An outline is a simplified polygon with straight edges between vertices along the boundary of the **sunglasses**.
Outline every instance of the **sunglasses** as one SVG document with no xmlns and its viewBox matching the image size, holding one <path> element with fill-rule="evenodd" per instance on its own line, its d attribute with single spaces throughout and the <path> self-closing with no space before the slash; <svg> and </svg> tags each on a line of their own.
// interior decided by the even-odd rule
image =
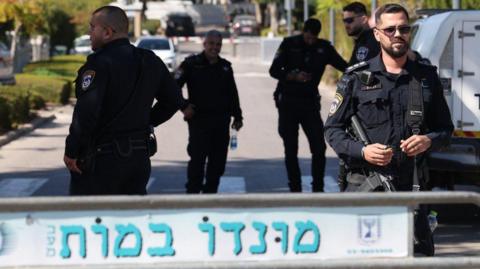
<svg viewBox="0 0 480 269">
<path fill-rule="evenodd" d="M 394 36 L 397 30 L 398 30 L 401 35 L 405 35 L 411 32 L 411 26 L 407 25 L 401 25 L 399 26 L 392 26 L 381 29 L 374 27 L 378 30 L 390 38 Z"/>
<path fill-rule="evenodd" d="M 362 16 L 354 16 L 352 17 L 344 18 L 343 21 L 345 24 L 351 24 L 354 20 L 355 18 L 360 17 Z"/>
</svg>

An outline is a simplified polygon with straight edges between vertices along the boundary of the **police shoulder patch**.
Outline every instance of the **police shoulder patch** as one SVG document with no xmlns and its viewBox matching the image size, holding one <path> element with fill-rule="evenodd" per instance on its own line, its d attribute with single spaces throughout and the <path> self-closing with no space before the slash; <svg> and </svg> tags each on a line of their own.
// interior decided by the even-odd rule
<svg viewBox="0 0 480 269">
<path fill-rule="evenodd" d="M 95 75 L 95 71 L 91 70 L 87 70 L 83 73 L 82 78 L 82 83 L 81 87 L 83 91 L 86 91 L 92 83 L 94 79 Z"/>
<path fill-rule="evenodd" d="M 356 70 L 370 66 L 369 65 L 369 63 L 365 61 L 361 62 L 360 62 L 351 66 L 346 69 L 345 73 L 350 73 Z"/>
<path fill-rule="evenodd" d="M 333 115 L 338 109 L 341 105 L 343 101 L 343 96 L 338 92 L 337 91 L 333 100 L 329 111 L 329 115 Z"/>
</svg>

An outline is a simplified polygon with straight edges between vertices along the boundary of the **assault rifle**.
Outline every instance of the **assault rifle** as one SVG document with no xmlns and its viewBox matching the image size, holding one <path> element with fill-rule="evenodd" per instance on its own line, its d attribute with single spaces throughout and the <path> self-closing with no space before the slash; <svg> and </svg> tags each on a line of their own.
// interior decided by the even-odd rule
<svg viewBox="0 0 480 269">
<path fill-rule="evenodd" d="M 366 179 L 364 183 L 360 185 L 358 191 L 365 192 L 372 191 L 378 187 L 382 186 L 385 192 L 392 192 L 396 190 L 391 182 L 391 178 L 383 175 L 381 173 L 374 171 L 370 171 L 370 175 Z M 355 137 L 359 140 L 366 146 L 370 144 L 370 142 L 363 128 L 356 115 L 351 117 L 351 126 L 354 133 Z"/>
</svg>

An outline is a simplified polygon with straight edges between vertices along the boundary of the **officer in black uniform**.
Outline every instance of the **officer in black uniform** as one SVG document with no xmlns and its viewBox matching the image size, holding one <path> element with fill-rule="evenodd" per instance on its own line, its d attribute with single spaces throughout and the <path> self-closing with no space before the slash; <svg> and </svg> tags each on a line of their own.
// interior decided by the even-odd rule
<svg viewBox="0 0 480 269">
<path fill-rule="evenodd" d="M 353 38 L 355 43 L 349 63 L 349 67 L 359 62 L 366 61 L 376 56 L 380 53 L 380 46 L 373 33 L 373 29 L 370 29 L 368 22 L 368 18 L 365 5 L 359 2 L 354 2 L 349 4 L 343 8 L 343 20 L 347 34 Z"/>
<path fill-rule="evenodd" d="M 298 147 L 298 130 L 301 125 L 308 139 L 312 156 L 312 191 L 322 193 L 324 185 L 325 155 L 326 146 L 323 138 L 323 122 L 320 116 L 320 98 L 318 87 L 326 65 L 329 64 L 343 72 L 347 66 L 347 64 L 328 41 L 317 38 L 321 28 L 320 20 L 308 19 L 304 25 L 303 34 L 286 38 L 282 42 L 270 68 L 270 75 L 279 81 L 274 96 L 279 115 L 279 133 L 283 140 L 285 151 L 285 160 L 289 183 L 290 192 L 302 192 L 301 175 L 297 157 Z"/>
<path fill-rule="evenodd" d="M 182 110 L 189 126 L 189 142 L 187 150 L 190 157 L 188 165 L 186 189 L 186 193 L 216 193 L 221 177 L 225 170 L 229 140 L 229 129 L 231 117 L 235 118 L 231 126 L 238 131 L 243 125 L 243 119 L 236 85 L 233 74 L 231 63 L 219 56 L 222 44 L 222 36 L 220 32 L 213 30 L 206 33 L 203 44 L 204 48 L 202 53 L 190 56 L 185 59 L 175 73 L 176 82 L 181 88 L 186 82 L 188 91 L 188 105 Z M 205 174 L 205 165 L 208 158 L 208 161 Z"/>
<path fill-rule="evenodd" d="M 353 38 L 355 43 L 349 63 L 350 66 L 363 61 L 366 61 L 376 56 L 380 53 L 380 43 L 374 38 L 373 30 L 369 28 L 367 12 L 365 5 L 359 2 L 353 2 L 343 8 L 343 20 L 347 34 Z M 346 187 L 346 180 L 347 170 L 342 160 L 339 160 L 339 169 L 338 182 L 340 190 L 344 191 Z"/>
<path fill-rule="evenodd" d="M 90 24 L 90 37 L 94 53 L 87 58 L 87 62 L 79 69 L 76 81 L 76 92 L 77 102 L 74 109 L 72 121 L 66 141 L 64 161 L 71 173 L 70 194 L 75 195 L 136 194 L 146 194 L 146 187 L 151 171 L 149 155 L 153 149 L 149 147 L 147 141 L 151 124 L 157 125 L 169 119 L 178 109 L 182 102 L 181 94 L 163 62 L 150 51 L 136 48 L 129 43 L 128 36 L 128 18 L 122 9 L 112 6 L 104 6 L 93 12 Z M 158 100 L 152 110 L 154 99 Z"/>
<path fill-rule="evenodd" d="M 402 6 L 395 4 L 388 4 L 379 8 L 376 14 L 377 25 L 374 35 L 382 46 L 381 54 L 370 60 L 349 67 L 337 86 L 337 91 L 325 127 L 326 139 L 339 156 L 349 167 L 350 171 L 347 177 L 348 184 L 347 191 L 355 191 L 365 186 L 365 181 L 370 171 L 375 171 L 387 177 L 398 191 L 416 191 L 415 178 L 420 178 L 420 190 L 425 189 L 421 174 L 414 173 L 414 167 L 423 165 L 425 152 L 448 145 L 453 129 L 450 113 L 443 96 L 443 91 L 435 67 L 411 60 L 407 57 L 411 28 L 408 24 L 408 13 Z M 433 243 L 426 219 L 426 213 L 422 210 L 418 217 L 420 221 L 416 223 L 416 235 L 421 242 L 419 250 L 428 255 L 433 255 Z M 357 116 L 371 144 L 365 145 L 355 139 L 346 130 L 351 124 L 351 117 Z"/>
</svg>

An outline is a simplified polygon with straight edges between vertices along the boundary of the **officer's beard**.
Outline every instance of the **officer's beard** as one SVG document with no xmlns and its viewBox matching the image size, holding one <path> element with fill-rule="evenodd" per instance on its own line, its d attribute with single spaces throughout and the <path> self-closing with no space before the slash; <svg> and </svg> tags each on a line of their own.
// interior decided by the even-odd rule
<svg viewBox="0 0 480 269">
<path fill-rule="evenodd" d="M 388 47 L 381 43 L 380 43 L 382 48 L 387 54 L 393 58 L 400 58 L 402 57 L 408 52 L 409 48 L 409 44 L 404 40 L 400 38 L 393 38 L 390 40 L 391 44 L 389 47 Z M 393 45 L 397 43 L 401 43 L 404 45 L 399 48 L 394 48 Z"/>
<path fill-rule="evenodd" d="M 363 30 L 363 27 L 359 25 L 360 26 L 353 27 L 347 34 L 352 37 L 358 37 Z"/>
</svg>

